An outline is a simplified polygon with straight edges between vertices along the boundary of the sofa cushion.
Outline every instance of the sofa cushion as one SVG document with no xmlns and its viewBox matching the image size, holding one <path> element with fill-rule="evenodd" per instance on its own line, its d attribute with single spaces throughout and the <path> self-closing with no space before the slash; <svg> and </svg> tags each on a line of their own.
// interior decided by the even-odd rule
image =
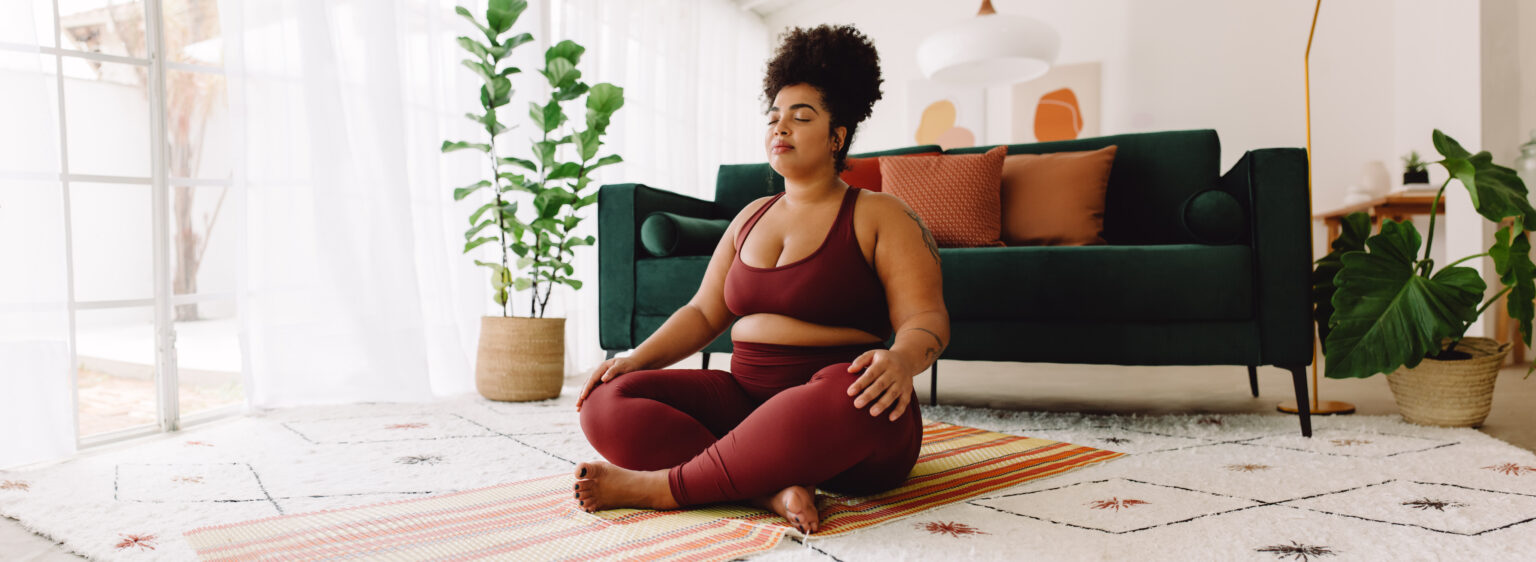
<svg viewBox="0 0 1536 562">
<path fill-rule="evenodd" d="M 882 176 L 880 170 L 880 159 L 887 157 L 897 157 L 906 155 L 891 155 L 887 156 L 849 157 L 847 161 L 849 168 L 840 174 L 840 178 L 851 186 L 857 187 L 877 192 L 882 191 Z M 931 152 L 915 153 L 913 154 L 931 155 L 941 153 L 936 150 Z"/>
<path fill-rule="evenodd" d="M 1002 174 L 1001 202 L 1002 208 L 1002 241 L 1009 246 L 1059 245 L 1066 246 L 1099 245 L 1106 243 L 1103 238 L 1105 192 L 1117 147 L 1112 145 L 1098 150 L 1044 154 L 1026 154 L 1008 155 L 1005 159 Z"/>
<path fill-rule="evenodd" d="M 1002 166 L 1006 149 L 999 147 L 984 154 L 915 156 L 880 159 L 885 191 L 903 200 L 925 223 L 940 247 L 1000 246 L 1001 216 L 999 197 Z"/>
<path fill-rule="evenodd" d="M 1183 225 L 1193 239 L 1206 244 L 1227 244 L 1237 242 L 1247 228 L 1246 214 L 1237 199 L 1229 193 L 1216 189 L 1211 189 L 1191 195 L 1186 201 L 1181 216 Z"/>
<path fill-rule="evenodd" d="M 653 212 L 648 215 L 641 226 L 641 240 L 644 247 L 652 256 L 661 257 L 671 256 L 712 255 L 719 241 L 729 227 L 730 221 L 725 219 L 705 219 L 685 216 L 667 212 Z"/>
<path fill-rule="evenodd" d="M 684 256 L 680 257 L 652 258 L 638 259 L 635 263 L 636 290 L 635 315 L 669 316 L 686 304 L 698 290 L 711 256 Z"/>
<path fill-rule="evenodd" d="M 1104 238 L 1109 245 L 1194 243 L 1182 226 L 1180 217 L 1184 201 L 1192 194 L 1215 187 L 1219 177 L 1220 147 L 1215 130 L 1193 130 L 1126 134 L 1053 142 L 1008 145 L 1008 154 L 1039 154 L 1056 152 L 1094 150 L 1111 145 L 1118 147 L 1106 192 Z M 949 149 L 944 154 L 966 154 L 987 152 L 992 146 Z"/>
<path fill-rule="evenodd" d="M 1054 246 L 954 249 L 940 249 L 946 305 L 952 320 L 1165 321 L 1242 320 L 1252 318 L 1253 302 L 1252 255 L 1248 245 L 1219 246 L 1183 244 L 1179 245 L 1058 247 Z"/>
</svg>

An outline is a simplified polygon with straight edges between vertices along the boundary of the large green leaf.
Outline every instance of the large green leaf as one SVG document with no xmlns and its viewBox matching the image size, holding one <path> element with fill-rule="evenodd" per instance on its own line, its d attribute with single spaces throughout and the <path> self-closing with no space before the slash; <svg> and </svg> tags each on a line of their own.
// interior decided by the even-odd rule
<svg viewBox="0 0 1536 562">
<path fill-rule="evenodd" d="M 488 28 L 480 23 L 469 10 L 461 6 L 459 6 L 454 8 L 456 13 L 472 23 L 477 28 L 486 36 L 488 40 L 494 40 L 494 33 Z"/>
<path fill-rule="evenodd" d="M 529 115 L 533 122 L 541 127 L 543 132 L 551 132 L 557 128 L 565 122 L 566 117 L 558 103 L 551 101 L 550 103 L 542 105 L 535 102 L 530 102 L 530 111 Z"/>
<path fill-rule="evenodd" d="M 587 128 L 605 132 L 609 124 L 612 114 L 622 107 L 624 103 L 623 88 L 607 83 L 599 83 L 591 88 L 586 101 L 587 111 Z"/>
<path fill-rule="evenodd" d="M 574 82 L 556 90 L 553 95 L 554 101 L 567 101 L 578 98 L 589 90 L 589 86 L 584 83 L 578 82 Z"/>
<path fill-rule="evenodd" d="M 512 89 L 510 79 L 503 77 L 495 77 L 487 84 L 481 87 L 481 98 L 483 106 L 489 108 L 499 107 L 505 105 L 509 102 Z"/>
<path fill-rule="evenodd" d="M 580 76 L 580 71 L 576 69 L 573 61 L 563 58 L 555 58 L 548 61 L 545 70 L 541 71 L 547 79 L 552 88 L 565 88 L 573 85 Z"/>
<path fill-rule="evenodd" d="M 463 253 L 467 253 L 476 247 L 477 247 L 486 243 L 496 241 L 496 237 L 481 237 L 467 242 L 463 250 Z"/>
<path fill-rule="evenodd" d="M 1495 263 L 1495 268 L 1504 286 L 1510 288 L 1506 298 L 1508 315 L 1519 323 L 1523 340 L 1527 346 L 1531 345 L 1533 312 L 1536 312 L 1536 265 L 1530 258 L 1531 245 L 1521 221 L 1517 220 L 1511 226 L 1497 230 L 1495 243 L 1489 252 Z"/>
<path fill-rule="evenodd" d="M 487 46 L 469 37 L 461 36 L 456 38 L 458 45 L 465 50 L 475 55 L 483 60 L 487 60 L 490 54 Z"/>
<path fill-rule="evenodd" d="M 454 200 L 461 200 L 471 193 L 480 189 L 481 188 L 490 186 L 491 182 L 487 180 L 481 180 L 475 183 L 455 189 L 453 193 Z"/>
<path fill-rule="evenodd" d="M 1489 220 L 1496 222 L 1511 216 L 1521 217 L 1523 224 L 1536 225 L 1536 212 L 1527 198 L 1527 189 L 1514 170 L 1493 163 L 1491 154 L 1485 150 L 1472 156 L 1455 140 L 1436 129 L 1433 133 L 1433 141 L 1436 148 L 1446 159 L 1435 163 L 1441 164 L 1453 178 L 1459 181 L 1467 188 L 1478 213 Z"/>
<path fill-rule="evenodd" d="M 505 48 L 511 49 L 526 43 L 533 41 L 533 36 L 529 33 L 522 33 L 511 37 L 502 44 Z"/>
<path fill-rule="evenodd" d="M 546 63 L 558 58 L 562 58 L 566 59 L 573 65 L 578 64 L 581 57 L 585 50 L 585 48 L 571 40 L 562 40 L 562 41 L 550 47 L 546 50 L 545 57 Z"/>
<path fill-rule="evenodd" d="M 486 203 L 473 212 L 469 219 L 469 223 L 472 225 L 479 223 L 479 219 L 482 215 L 496 206 L 495 200 L 490 202 Z"/>
<path fill-rule="evenodd" d="M 535 163 L 529 160 L 513 157 L 505 157 L 501 159 L 501 163 L 515 165 L 526 169 L 530 171 L 537 171 L 538 169 Z"/>
<path fill-rule="evenodd" d="M 483 81 L 488 82 L 492 79 L 495 73 L 491 64 L 471 59 L 463 59 L 460 63 L 473 71 L 478 75 L 481 76 Z"/>
<path fill-rule="evenodd" d="M 1319 341 L 1322 342 L 1324 353 L 1327 349 L 1326 343 L 1331 327 L 1331 321 L 1334 310 L 1332 299 L 1336 289 L 1334 279 L 1342 266 L 1341 257 L 1348 252 L 1365 250 L 1365 240 L 1370 235 L 1371 219 L 1366 213 L 1358 212 L 1343 217 L 1340 234 L 1331 244 L 1332 251 L 1317 261 L 1312 277 L 1312 294 L 1314 307 L 1314 318 L 1317 325 Z"/>
<path fill-rule="evenodd" d="M 560 164 L 549 170 L 546 180 L 552 180 L 574 178 L 578 177 L 582 171 L 582 166 L 578 163 L 566 162 Z"/>
<path fill-rule="evenodd" d="M 526 0 L 490 0 L 487 11 L 487 20 L 491 28 L 498 34 L 505 32 L 511 28 L 527 6 Z"/>
<path fill-rule="evenodd" d="M 446 153 L 459 150 L 470 149 L 477 150 L 481 152 L 490 152 L 491 148 L 489 144 L 479 143 L 472 143 L 464 141 L 444 141 L 441 147 L 441 152 Z"/>
<path fill-rule="evenodd" d="M 1414 274 L 1413 263 L 1422 239 L 1413 224 L 1390 221 L 1383 222 L 1380 233 L 1366 240 L 1367 252 L 1346 252 L 1341 258 L 1342 266 L 1335 279 L 1333 326 L 1326 343 L 1326 375 L 1331 378 L 1364 378 L 1380 373 L 1389 373 L 1401 366 L 1416 367 L 1425 356 L 1439 351 L 1441 340 L 1464 332 L 1465 326 L 1475 318 L 1476 309 L 1486 285 L 1475 270 L 1464 267 L 1448 267 L 1428 279 Z"/>
</svg>

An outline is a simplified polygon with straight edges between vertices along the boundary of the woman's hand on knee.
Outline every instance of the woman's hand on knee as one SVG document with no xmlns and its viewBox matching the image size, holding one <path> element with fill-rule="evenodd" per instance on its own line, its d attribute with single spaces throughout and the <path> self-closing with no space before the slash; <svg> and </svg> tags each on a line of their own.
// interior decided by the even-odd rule
<svg viewBox="0 0 1536 562">
<path fill-rule="evenodd" d="M 875 349 L 862 354 L 851 363 L 848 369 L 851 374 L 863 368 L 865 372 L 848 388 L 847 395 L 856 397 L 853 404 L 856 409 L 871 405 L 870 415 L 877 416 L 884 412 L 890 412 L 889 420 L 895 421 L 905 413 L 913 392 L 913 371 L 900 356 L 885 349 Z"/>
<path fill-rule="evenodd" d="M 577 411 L 579 412 L 584 401 L 595 387 L 603 382 L 607 382 L 625 373 L 638 369 L 627 357 L 614 357 L 603 362 L 595 369 L 578 398 L 576 404 Z"/>
</svg>

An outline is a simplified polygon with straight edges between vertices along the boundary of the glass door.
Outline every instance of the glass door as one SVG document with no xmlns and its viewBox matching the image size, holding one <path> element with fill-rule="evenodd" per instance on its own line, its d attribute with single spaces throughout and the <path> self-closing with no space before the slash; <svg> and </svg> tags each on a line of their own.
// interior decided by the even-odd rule
<svg viewBox="0 0 1536 562">
<path fill-rule="evenodd" d="M 241 230 L 240 196 L 232 192 L 230 131 L 217 0 L 33 0 L 44 68 L 53 68 L 61 159 L 57 177 L 64 208 L 65 233 L 38 232 L 39 237 L 62 236 L 69 266 L 72 344 L 80 445 L 89 446 L 177 428 L 186 423 L 242 411 L 244 399 L 235 292 Z"/>
</svg>

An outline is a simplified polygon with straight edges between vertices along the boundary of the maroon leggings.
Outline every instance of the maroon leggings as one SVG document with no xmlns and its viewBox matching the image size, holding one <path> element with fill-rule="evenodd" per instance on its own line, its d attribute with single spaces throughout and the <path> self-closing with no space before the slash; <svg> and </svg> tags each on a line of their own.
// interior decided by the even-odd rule
<svg viewBox="0 0 1536 562">
<path fill-rule="evenodd" d="M 889 419 L 891 405 L 878 416 L 870 416 L 870 405 L 856 409 L 846 389 L 864 372 L 847 372 L 851 361 L 867 350 L 881 348 L 879 343 L 824 348 L 734 341 L 730 371 L 693 369 L 644 370 L 627 373 L 594 387 L 580 414 L 582 428 L 593 447 L 611 463 L 632 470 L 668 470 L 672 496 L 683 506 L 750 499 L 770 494 L 792 485 L 817 486 L 842 493 L 861 495 L 887 490 L 904 483 L 919 454 L 923 427 L 916 396 L 911 396 L 906 412 L 894 422 Z"/>
</svg>

